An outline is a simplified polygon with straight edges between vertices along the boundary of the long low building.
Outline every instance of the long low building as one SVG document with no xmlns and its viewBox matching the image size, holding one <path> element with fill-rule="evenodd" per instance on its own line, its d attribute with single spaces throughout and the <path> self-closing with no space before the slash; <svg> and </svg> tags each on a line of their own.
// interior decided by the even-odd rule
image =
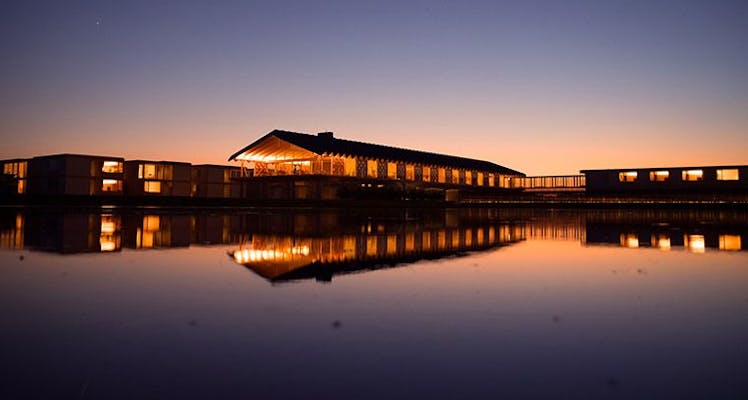
<svg viewBox="0 0 748 400">
<path fill-rule="evenodd" d="M 421 187 L 460 188 L 474 187 L 478 188 L 519 189 L 519 179 L 526 176 L 521 172 L 487 161 L 360 142 L 335 138 L 333 132 L 321 132 L 316 135 L 278 130 L 274 130 L 231 155 L 228 160 L 240 162 L 243 177 L 249 179 L 243 193 L 250 196 L 254 193 L 261 197 L 272 198 L 316 198 L 327 199 L 338 198 L 340 194 L 334 190 L 357 184 L 384 184 L 394 182 L 417 185 Z M 299 177 L 295 179 L 266 179 L 264 183 L 256 178 Z"/>
<path fill-rule="evenodd" d="M 593 194 L 603 194 L 607 193 L 618 194 L 743 194 L 748 193 L 748 165 L 729 165 L 727 166 L 700 166 L 678 167 L 606 169 L 586 170 L 579 171 L 585 175 L 587 192 Z"/>
</svg>

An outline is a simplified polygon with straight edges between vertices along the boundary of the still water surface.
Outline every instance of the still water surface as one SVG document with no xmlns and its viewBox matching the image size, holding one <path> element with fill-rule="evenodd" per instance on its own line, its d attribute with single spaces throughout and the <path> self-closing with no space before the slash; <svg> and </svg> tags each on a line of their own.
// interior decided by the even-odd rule
<svg viewBox="0 0 748 400">
<path fill-rule="evenodd" d="M 178 212 L 155 209 L 56 210 L 0 208 L 0 398 L 356 398 L 647 398 L 748 399 L 748 213 L 709 211 L 398 210 L 394 211 L 259 210 L 235 212 Z"/>
</svg>

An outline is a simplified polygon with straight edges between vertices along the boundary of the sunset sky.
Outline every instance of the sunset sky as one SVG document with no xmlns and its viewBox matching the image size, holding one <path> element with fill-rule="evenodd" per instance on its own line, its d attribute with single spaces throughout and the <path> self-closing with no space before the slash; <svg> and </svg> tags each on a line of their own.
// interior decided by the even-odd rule
<svg viewBox="0 0 748 400">
<path fill-rule="evenodd" d="M 336 137 L 488 160 L 532 175 L 573 174 L 585 168 L 748 164 L 748 1 L 360 1 L 264 1 L 146 1 L 3 1 L 0 24 L 0 159 L 66 152 L 224 164 L 230 154 L 275 128 L 305 132 L 334 131 Z"/>
</svg>

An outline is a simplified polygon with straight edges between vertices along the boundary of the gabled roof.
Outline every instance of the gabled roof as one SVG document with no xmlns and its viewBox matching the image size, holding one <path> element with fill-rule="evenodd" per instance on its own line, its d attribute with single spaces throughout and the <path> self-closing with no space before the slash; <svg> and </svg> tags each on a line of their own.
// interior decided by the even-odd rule
<svg viewBox="0 0 748 400">
<path fill-rule="evenodd" d="M 490 171 L 510 175 L 524 175 L 523 173 L 486 161 L 414 150 L 367 143 L 335 138 L 329 133 L 321 135 L 315 135 L 279 130 L 274 130 L 261 138 L 230 156 L 228 160 L 231 161 L 267 138 L 273 136 L 317 154 L 335 154 L 385 160 L 398 161 L 481 171 Z"/>
</svg>

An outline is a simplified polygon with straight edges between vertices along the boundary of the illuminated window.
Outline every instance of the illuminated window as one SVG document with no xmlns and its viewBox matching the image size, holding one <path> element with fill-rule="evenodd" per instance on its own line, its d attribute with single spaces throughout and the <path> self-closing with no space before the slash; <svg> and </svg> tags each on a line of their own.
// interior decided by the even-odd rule
<svg viewBox="0 0 748 400">
<path fill-rule="evenodd" d="M 622 182 L 633 182 L 637 180 L 638 174 L 636 171 L 627 171 L 625 172 L 620 172 L 619 175 L 619 181 Z"/>
<path fill-rule="evenodd" d="M 122 182 L 121 180 L 109 179 L 103 179 L 102 182 L 102 191 L 105 192 L 121 192 L 122 190 Z"/>
<path fill-rule="evenodd" d="M 717 172 L 717 180 L 739 180 L 739 170 L 737 169 L 718 169 Z"/>
<path fill-rule="evenodd" d="M 666 181 L 669 177 L 669 171 L 664 170 L 666 171 L 650 171 L 649 175 L 650 179 L 650 181 L 655 182 L 659 182 Z"/>
<path fill-rule="evenodd" d="M 483 186 L 484 182 L 484 175 L 482 172 L 478 172 L 477 175 L 477 185 L 479 186 Z"/>
<path fill-rule="evenodd" d="M 686 170 L 682 171 L 682 177 L 683 181 L 699 181 L 703 180 L 703 171 L 701 170 Z"/>
<path fill-rule="evenodd" d="M 415 180 L 415 174 L 414 165 L 410 164 L 407 164 L 406 167 L 406 174 L 405 176 L 406 180 L 412 181 Z"/>
<path fill-rule="evenodd" d="M 367 160 L 367 176 L 372 178 L 376 178 L 377 176 L 377 161 L 375 160 Z"/>
<path fill-rule="evenodd" d="M 438 182 L 441 183 L 446 183 L 446 170 L 443 168 L 438 168 Z"/>
<path fill-rule="evenodd" d="M 737 251 L 742 249 L 741 240 L 741 235 L 719 235 L 719 250 Z"/>
<path fill-rule="evenodd" d="M 27 162 L 23 161 L 24 162 L 18 162 L 6 163 L 3 167 L 3 173 L 5 174 L 12 175 L 17 178 L 26 178 L 27 172 Z"/>
<path fill-rule="evenodd" d="M 347 157 L 346 157 L 342 160 L 344 160 L 344 174 L 347 176 L 356 176 L 356 162 L 355 158 Z"/>
<path fill-rule="evenodd" d="M 473 183 L 473 175 L 472 171 L 466 171 L 465 174 L 465 184 L 470 185 L 474 184 Z"/>
<path fill-rule="evenodd" d="M 17 193 L 20 194 L 24 194 L 26 191 L 26 180 L 24 179 L 19 179 L 17 182 Z"/>
<path fill-rule="evenodd" d="M 161 182 L 157 181 L 145 181 L 144 184 L 144 191 L 148 193 L 160 193 L 161 191 Z"/>
<path fill-rule="evenodd" d="M 422 166 L 422 180 L 425 182 L 430 182 L 431 180 L 431 167 L 424 166 L 423 168 Z"/>
<path fill-rule="evenodd" d="M 393 162 L 388 162 L 387 165 L 387 177 L 391 179 L 396 179 L 397 177 L 397 164 Z"/>
<path fill-rule="evenodd" d="M 102 172 L 107 173 L 121 173 L 122 171 L 122 166 L 123 168 L 122 162 L 114 161 L 104 161 L 102 167 Z"/>
<path fill-rule="evenodd" d="M 455 169 L 453 169 L 452 172 L 452 183 L 457 184 L 459 184 L 460 172 L 459 170 Z"/>
<path fill-rule="evenodd" d="M 496 179 L 494 174 L 489 174 L 488 184 L 491 188 L 492 187 L 496 186 Z"/>
</svg>

